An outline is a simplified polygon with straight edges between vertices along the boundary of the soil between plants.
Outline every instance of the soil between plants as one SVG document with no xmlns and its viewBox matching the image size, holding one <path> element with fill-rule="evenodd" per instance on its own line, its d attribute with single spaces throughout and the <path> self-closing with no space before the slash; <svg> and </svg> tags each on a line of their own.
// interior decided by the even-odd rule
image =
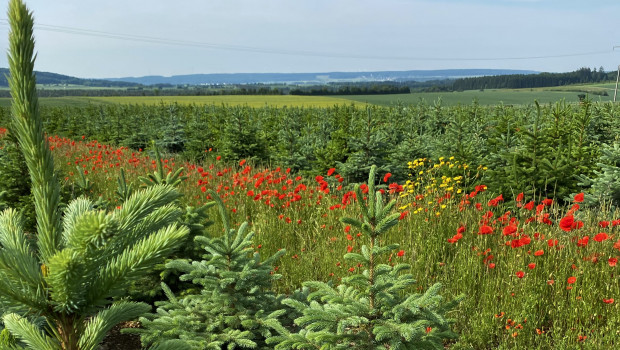
<svg viewBox="0 0 620 350">
<path fill-rule="evenodd" d="M 99 350 L 138 350 L 142 349 L 140 340 L 139 335 L 133 334 L 125 334 L 121 333 L 121 329 L 126 328 L 139 328 L 141 323 L 134 321 L 129 322 L 125 322 L 118 325 L 111 329 L 103 340 L 102 344 L 99 348 Z"/>
</svg>

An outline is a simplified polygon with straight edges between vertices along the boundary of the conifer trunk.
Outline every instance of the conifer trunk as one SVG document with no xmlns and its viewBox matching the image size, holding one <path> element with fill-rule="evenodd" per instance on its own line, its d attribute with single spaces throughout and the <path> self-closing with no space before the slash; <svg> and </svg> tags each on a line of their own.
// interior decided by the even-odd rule
<svg viewBox="0 0 620 350">
<path fill-rule="evenodd" d="M 75 316 L 70 316 L 66 315 L 64 316 L 58 316 L 59 322 L 57 326 L 57 330 L 60 337 L 61 345 L 62 350 L 79 350 L 78 340 L 79 341 L 78 331 L 76 328 L 76 323 Z"/>
</svg>

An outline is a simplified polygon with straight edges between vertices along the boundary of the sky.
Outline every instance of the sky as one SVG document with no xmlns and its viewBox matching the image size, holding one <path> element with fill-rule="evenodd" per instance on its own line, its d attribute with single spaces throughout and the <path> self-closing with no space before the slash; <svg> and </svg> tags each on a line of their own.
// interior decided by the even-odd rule
<svg viewBox="0 0 620 350">
<path fill-rule="evenodd" d="M 207 73 L 289 73 L 312 72 L 456 69 L 477 68 L 500 69 L 522 69 L 551 72 L 564 72 L 586 67 L 616 70 L 620 61 L 620 38 L 620 0 L 425 0 L 127 0 L 24 0 L 35 16 L 36 70 L 64 74 L 84 78 L 105 78 L 154 75 L 164 76 Z M 0 9 L 0 47 L 6 51 L 8 44 L 8 26 L 6 15 L 8 0 L 4 0 Z M 8 67 L 6 55 L 0 55 L 0 67 Z"/>
</svg>

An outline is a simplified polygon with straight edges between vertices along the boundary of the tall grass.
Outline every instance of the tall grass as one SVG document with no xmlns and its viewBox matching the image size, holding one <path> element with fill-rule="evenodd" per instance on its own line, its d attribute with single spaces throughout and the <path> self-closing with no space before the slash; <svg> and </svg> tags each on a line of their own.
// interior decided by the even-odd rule
<svg viewBox="0 0 620 350">
<path fill-rule="evenodd" d="M 384 239 L 401 244 L 402 253 L 388 257 L 391 262 L 402 261 L 410 263 L 420 291 L 441 281 L 445 297 L 449 299 L 464 292 L 466 298 L 452 316 L 457 318 L 456 330 L 462 337 L 451 348 L 496 349 L 614 348 L 618 346 L 620 323 L 618 266 L 614 263 L 620 256 L 618 229 L 620 214 L 607 208 L 588 208 L 564 207 L 543 198 L 520 198 L 514 195 L 519 201 L 506 202 L 496 192 L 476 182 L 477 169 L 462 171 L 463 177 L 452 173 L 452 186 L 442 186 L 448 176 L 412 178 L 405 184 L 391 184 L 389 177 L 382 174 L 381 189 L 398 199 L 402 213 L 401 224 Z M 179 186 L 187 204 L 197 205 L 210 200 L 208 190 L 212 189 L 222 197 L 235 225 L 248 220 L 256 233 L 254 249 L 269 255 L 284 247 L 287 252 L 276 267 L 283 277 L 276 285 L 277 292 L 289 293 L 300 287 L 302 280 L 332 281 L 337 284 L 341 278 L 363 267 L 349 266 L 340 258 L 348 251 L 359 251 L 361 244 L 356 231 L 338 222 L 339 217 L 354 215 L 351 188 L 334 170 L 315 178 L 306 178 L 290 173 L 285 168 L 255 168 L 250 162 L 230 163 L 214 155 L 215 161 L 207 164 L 189 164 L 170 158 L 164 159 L 164 167 L 169 172 L 184 166 L 187 179 Z M 156 166 L 152 157 L 143 152 L 103 145 L 95 141 L 50 137 L 50 144 L 66 184 L 78 191 L 79 171 L 94 185 L 86 191 L 93 197 L 108 200 L 110 206 L 115 206 L 116 179 L 124 167 L 128 181 L 138 186 L 137 178 L 153 171 Z M 560 228 L 560 220 L 572 213 L 576 224 L 568 230 Z M 212 231 L 215 236 L 223 229 L 214 224 Z"/>
</svg>

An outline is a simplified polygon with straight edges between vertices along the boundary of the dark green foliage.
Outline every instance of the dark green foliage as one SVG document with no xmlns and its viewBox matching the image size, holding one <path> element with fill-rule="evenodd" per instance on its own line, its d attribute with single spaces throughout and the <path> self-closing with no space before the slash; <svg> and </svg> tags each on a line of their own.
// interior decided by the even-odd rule
<svg viewBox="0 0 620 350">
<path fill-rule="evenodd" d="M 280 129 L 277 133 L 277 142 L 275 142 L 277 149 L 275 160 L 277 164 L 290 169 L 295 172 L 311 170 L 311 161 L 313 149 L 310 134 L 304 130 L 304 124 L 302 118 L 303 116 L 298 109 L 284 114 L 284 116 L 280 121 Z"/>
<path fill-rule="evenodd" d="M 34 202 L 31 193 L 31 182 L 29 177 L 24 175 L 28 170 L 23 156 L 18 147 L 14 136 L 8 134 L 0 140 L 0 180 L 0 210 L 12 207 L 20 212 L 24 221 L 23 223 L 25 228 L 28 232 L 35 232 L 35 227 Z"/>
<path fill-rule="evenodd" d="M 610 145 L 603 145 L 601 148 L 601 153 L 599 161 L 597 164 L 600 170 L 594 170 L 594 177 L 580 176 L 581 185 L 591 186 L 588 192 L 585 196 L 585 203 L 591 205 L 597 204 L 606 205 L 612 205 L 616 207 L 620 206 L 620 142 L 615 142 Z"/>
<path fill-rule="evenodd" d="M 455 91 L 485 89 L 501 89 L 505 88 L 512 89 L 542 87 L 601 82 L 615 79 L 614 72 L 604 72 L 601 68 L 599 71 L 585 67 L 573 72 L 559 73 L 518 74 L 489 76 L 465 78 L 456 79 L 452 84 L 452 89 Z"/>
<path fill-rule="evenodd" d="M 248 224 L 244 223 L 237 229 L 231 228 L 224 204 L 214 191 L 210 195 L 216 198 L 224 228 L 224 234 L 219 237 L 196 236 L 196 240 L 206 251 L 202 261 L 175 260 L 165 264 L 168 269 L 181 272 L 180 281 L 190 281 L 195 288 L 181 298 L 175 296 L 167 286 L 163 285 L 168 301 L 155 303 L 158 307 L 157 314 L 141 319 L 143 328 L 129 331 L 140 334 L 144 345 L 158 344 L 167 340 L 182 339 L 194 349 L 223 349 L 247 348 L 270 349 L 264 342 L 275 332 L 284 332 L 277 318 L 285 313 L 279 299 L 271 290 L 272 283 L 281 276 L 273 273 L 273 264 L 286 252 L 282 250 L 262 261 L 259 253 L 254 251 L 252 244 L 253 231 L 248 233 Z"/>
<path fill-rule="evenodd" d="M 186 118 L 188 121 L 185 129 L 186 137 L 186 141 L 184 145 L 183 156 L 189 159 L 200 161 L 205 159 L 208 154 L 207 150 L 214 147 L 216 142 L 215 137 L 214 122 L 210 113 L 213 113 L 212 109 L 207 106 L 201 107 L 194 106 L 189 114 Z"/>
<path fill-rule="evenodd" d="M 394 211 L 395 199 L 385 204 L 380 191 L 375 192 L 375 166 L 370 169 L 368 187 L 369 199 L 366 203 L 359 185 L 356 189 L 361 218 L 345 218 L 340 220 L 361 231 L 370 244 L 362 246 L 361 253 L 347 253 L 344 258 L 354 264 L 358 263 L 367 268 L 363 273 L 344 278 L 341 284 L 335 288 L 329 284 L 316 281 L 303 284 L 312 290 L 305 302 L 290 298 L 282 302 L 303 315 L 295 319 L 295 323 L 303 329 L 295 333 L 287 332 L 283 335 L 270 338 L 267 343 L 275 345 L 276 349 L 444 349 L 443 341 L 458 337 L 450 328 L 452 321 L 445 316 L 461 299 L 446 303 L 438 293 L 441 286 L 436 284 L 423 293 L 410 293 L 415 282 L 410 274 L 403 273 L 411 267 L 406 264 L 385 264 L 386 257 L 399 248 L 397 244 L 380 246 L 380 237 L 392 227 L 398 224 L 400 214 Z"/>
<path fill-rule="evenodd" d="M 168 110 L 169 115 L 167 124 L 164 128 L 165 132 L 159 139 L 161 144 L 167 152 L 179 153 L 184 150 L 185 143 L 187 143 L 186 133 L 184 129 L 184 124 L 179 120 L 178 111 L 178 104 L 173 104 L 168 107 Z"/>
<path fill-rule="evenodd" d="M 485 175 L 486 183 L 500 193 L 509 194 L 516 190 L 523 191 L 530 196 L 556 197 L 561 199 L 569 197 L 571 193 L 579 192 L 579 186 L 576 180 L 579 175 L 591 174 L 596 156 L 594 141 L 588 132 L 592 119 L 590 100 L 585 100 L 577 112 L 562 102 L 552 107 L 543 107 L 536 103 L 536 112 L 532 122 L 529 117 L 513 117 L 513 112 L 500 115 L 492 129 L 488 143 L 489 147 L 486 164 L 489 169 Z"/>
<path fill-rule="evenodd" d="M 249 160 L 262 160 L 267 159 L 266 148 L 265 142 L 260 138 L 259 133 L 260 128 L 258 126 L 260 122 L 256 115 L 256 111 L 243 107 L 234 107 L 227 113 L 225 122 L 220 137 L 218 151 L 225 159 L 232 160 L 248 159 Z M 266 132 L 275 133 L 277 130 L 269 130 Z"/>
<path fill-rule="evenodd" d="M 389 151 L 388 128 L 391 124 L 389 120 L 386 120 L 376 115 L 370 107 L 368 107 L 365 114 L 357 114 L 351 120 L 350 135 L 347 144 L 350 152 L 345 162 L 341 163 L 339 162 L 337 167 L 340 174 L 352 182 L 357 182 L 361 181 L 368 176 L 371 166 L 376 165 L 381 173 L 388 171 L 386 164 L 387 156 Z"/>
</svg>

